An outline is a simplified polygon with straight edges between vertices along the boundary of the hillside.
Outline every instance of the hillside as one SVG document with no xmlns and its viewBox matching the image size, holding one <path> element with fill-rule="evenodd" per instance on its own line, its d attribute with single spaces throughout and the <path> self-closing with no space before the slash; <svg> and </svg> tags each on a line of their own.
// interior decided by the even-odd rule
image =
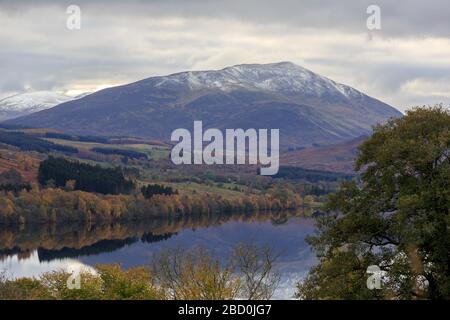
<svg viewBox="0 0 450 320">
<path fill-rule="evenodd" d="M 34 92 L 28 92 L 7 97 L 0 100 L 0 121 L 11 119 L 48 109 L 64 102 L 74 99 L 72 97 L 59 93 L 48 91 L 38 91 Z"/>
<path fill-rule="evenodd" d="M 9 148 L 5 145 L 0 144 L 0 185 L 9 183 L 16 184 L 37 182 L 37 175 L 40 159 L 36 154 L 25 153 L 15 150 Z M 12 179 L 11 170 L 16 173 L 20 174 L 20 178 L 16 178 Z"/>
<path fill-rule="evenodd" d="M 400 117 L 401 113 L 389 105 L 368 96 L 352 88 L 335 82 L 289 62 L 261 65 L 238 65 L 220 70 L 184 72 L 170 75 L 150 78 L 126 85 L 105 89 L 76 100 L 63 103 L 53 108 L 6 122 L 11 124 L 62 129 L 67 132 L 79 134 L 110 135 L 124 135 L 150 138 L 168 141 L 173 130 L 177 128 L 191 128 L 194 120 L 203 120 L 205 128 L 212 127 L 221 129 L 230 128 L 280 128 L 280 143 L 282 147 L 308 146 L 314 143 L 327 144 L 342 142 L 371 132 L 371 127 L 392 117 Z"/>
<path fill-rule="evenodd" d="M 318 147 L 312 147 L 301 150 L 289 152 L 282 154 L 280 161 L 282 165 L 299 167 L 312 170 L 321 170 L 334 172 L 353 173 L 354 161 L 357 155 L 357 148 L 368 136 L 362 136 L 343 143 L 328 146 Z"/>
</svg>

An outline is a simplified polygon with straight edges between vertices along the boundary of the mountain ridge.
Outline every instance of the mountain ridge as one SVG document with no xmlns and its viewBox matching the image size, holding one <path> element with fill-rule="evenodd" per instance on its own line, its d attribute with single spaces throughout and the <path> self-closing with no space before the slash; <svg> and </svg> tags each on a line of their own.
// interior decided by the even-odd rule
<svg viewBox="0 0 450 320">
<path fill-rule="evenodd" d="M 22 116 L 47 109 L 72 99 L 72 97 L 57 92 L 47 91 L 36 91 L 34 92 L 30 92 L 20 93 L 0 99 L 0 121 Z"/>
<path fill-rule="evenodd" d="M 212 127 L 221 129 L 230 128 L 280 128 L 280 143 L 283 147 L 342 142 L 369 133 L 373 125 L 401 115 L 398 110 L 353 88 L 336 82 L 290 62 L 268 64 L 246 64 L 227 67 L 220 70 L 194 71 L 180 72 L 165 76 L 150 77 L 125 85 L 104 89 L 77 100 L 63 103 L 53 108 L 6 122 L 17 124 L 60 129 L 79 134 L 93 134 L 102 135 L 119 134 L 155 138 L 168 141 L 173 130 L 177 128 L 191 129 L 194 120 L 202 120 L 205 128 Z"/>
<path fill-rule="evenodd" d="M 0 121 L 3 121 L 27 115 L 44 110 L 49 109 L 64 102 L 79 99 L 91 93 L 85 93 L 75 96 L 70 96 L 60 92 L 50 91 L 33 91 L 29 92 L 20 93 L 5 97 L 0 100 Z"/>
</svg>

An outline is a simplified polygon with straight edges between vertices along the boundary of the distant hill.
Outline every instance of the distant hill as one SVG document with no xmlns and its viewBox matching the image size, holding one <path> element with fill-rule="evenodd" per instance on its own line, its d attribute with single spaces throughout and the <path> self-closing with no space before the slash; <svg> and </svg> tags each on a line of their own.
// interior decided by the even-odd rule
<svg viewBox="0 0 450 320">
<path fill-rule="evenodd" d="M 354 161 L 357 155 L 357 148 L 364 140 L 368 138 L 367 136 L 362 136 L 346 142 L 328 146 L 318 147 L 312 147 L 301 150 L 289 152 L 282 154 L 280 161 L 282 165 L 299 167 L 311 170 L 321 170 L 334 172 L 353 173 Z"/>
<path fill-rule="evenodd" d="M 173 130 L 177 128 L 191 129 L 194 120 L 203 120 L 204 128 L 280 128 L 280 143 L 283 148 L 305 146 L 313 144 L 330 144 L 342 142 L 370 133 L 373 125 L 401 115 L 397 110 L 348 86 L 336 82 L 289 62 L 268 64 L 250 64 L 233 66 L 221 70 L 203 71 L 192 71 L 150 78 L 126 85 L 105 89 L 73 101 L 69 101 L 47 110 L 9 121 L 6 123 L 60 129 L 66 132 L 77 134 L 136 136 L 168 141 Z"/>
<path fill-rule="evenodd" d="M 59 93 L 48 91 L 38 91 L 34 92 L 30 92 L 19 94 L 4 98 L 0 100 L 0 121 L 11 119 L 23 116 L 50 108 L 67 101 L 74 99 L 72 97 Z"/>
</svg>

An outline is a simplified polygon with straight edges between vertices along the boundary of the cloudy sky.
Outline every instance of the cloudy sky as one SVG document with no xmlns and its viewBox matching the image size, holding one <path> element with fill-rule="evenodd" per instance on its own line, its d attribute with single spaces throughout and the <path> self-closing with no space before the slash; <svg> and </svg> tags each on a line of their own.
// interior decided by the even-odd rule
<svg viewBox="0 0 450 320">
<path fill-rule="evenodd" d="M 48 90 L 61 91 L 73 95 L 154 76 L 187 70 L 218 69 L 234 64 L 291 61 L 334 80 L 347 84 L 403 110 L 415 105 L 439 103 L 450 104 L 450 2 L 446 0 L 411 0 L 407 1 L 377 0 L 334 1 L 330 0 L 229 0 L 215 1 L 211 0 L 97 1 L 72 0 L 68 1 L 28 1 L 0 0 L 0 97 L 30 90 Z M 81 30 L 70 30 L 66 27 L 68 6 L 75 4 L 81 8 Z M 381 10 L 381 30 L 368 30 L 366 23 L 368 17 L 367 6 L 377 4 Z"/>
</svg>

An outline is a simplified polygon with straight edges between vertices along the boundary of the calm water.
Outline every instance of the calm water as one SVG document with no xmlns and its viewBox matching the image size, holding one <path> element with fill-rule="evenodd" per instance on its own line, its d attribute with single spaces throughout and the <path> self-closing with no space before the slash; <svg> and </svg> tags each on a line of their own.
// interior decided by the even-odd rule
<svg viewBox="0 0 450 320">
<path fill-rule="evenodd" d="M 195 217 L 174 221 L 164 221 L 160 220 L 122 224 L 112 224 L 97 226 L 72 226 L 56 227 L 42 226 L 25 229 L 0 229 L 0 268 L 10 277 L 37 276 L 45 272 L 62 268 L 71 271 L 105 263 L 121 263 L 124 268 L 147 264 L 154 254 L 167 248 L 182 247 L 188 249 L 200 245 L 211 248 L 216 256 L 226 258 L 230 253 L 233 246 L 239 243 L 253 243 L 261 245 L 269 245 L 281 254 L 274 266 L 281 275 L 281 282 L 273 298 L 291 298 L 295 290 L 295 285 L 316 262 L 314 254 L 305 242 L 305 236 L 312 233 L 315 229 L 312 219 L 303 217 L 303 212 L 296 213 L 245 215 L 223 215 L 215 217 Z"/>
</svg>

